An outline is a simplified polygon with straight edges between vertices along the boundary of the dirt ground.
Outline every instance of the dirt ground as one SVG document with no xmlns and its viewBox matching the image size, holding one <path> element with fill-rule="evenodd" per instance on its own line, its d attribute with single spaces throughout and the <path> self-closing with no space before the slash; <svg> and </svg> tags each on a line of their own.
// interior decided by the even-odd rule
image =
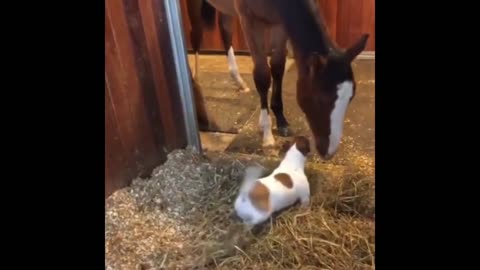
<svg viewBox="0 0 480 270">
<path fill-rule="evenodd" d="M 228 73 L 227 59 L 223 56 L 202 55 L 199 62 L 200 76 L 200 83 L 207 99 L 207 109 L 214 118 L 222 123 L 226 121 L 235 122 L 234 126 L 238 130 L 235 136 L 218 134 L 202 134 L 202 144 L 208 149 L 224 150 L 229 152 L 247 154 L 255 154 L 263 156 L 276 155 L 261 148 L 261 137 L 258 126 L 259 108 L 259 99 L 251 76 L 252 62 L 250 56 L 237 56 L 238 67 L 244 79 L 252 90 L 248 93 L 238 93 Z M 357 89 L 356 96 L 352 102 L 346 116 L 343 139 L 338 152 L 334 158 L 326 163 L 335 166 L 345 167 L 350 170 L 357 171 L 368 176 L 374 176 L 375 152 L 375 60 L 356 60 L 353 64 L 355 78 L 357 83 Z M 283 88 L 284 112 L 294 135 L 310 135 L 309 129 L 302 112 L 296 103 L 295 94 L 296 86 L 296 67 L 290 58 L 285 72 Z M 217 98 L 214 103 L 208 101 L 218 94 L 219 81 L 223 81 L 220 86 L 224 87 L 223 98 Z M 217 104 L 236 104 L 251 102 L 248 106 L 243 106 L 240 112 L 233 107 Z M 278 142 L 290 139 L 277 136 L 274 123 L 274 135 Z M 325 163 L 316 156 L 311 161 L 318 163 Z M 189 54 L 189 60 L 192 67 L 194 66 L 194 57 Z M 223 147 L 219 147 L 220 138 L 222 138 Z M 210 77 L 212 73 L 216 77 Z M 234 97 L 237 101 L 231 101 Z M 223 80 L 218 79 L 223 76 Z M 241 117 L 236 116 L 241 113 Z"/>
<path fill-rule="evenodd" d="M 227 58 L 223 56 L 213 55 L 199 55 L 199 65 L 200 75 L 196 78 L 202 87 L 206 105 L 210 114 L 214 117 L 219 128 L 216 132 L 238 134 L 240 130 L 252 116 L 259 105 L 257 93 L 255 89 L 251 70 L 252 66 L 250 57 L 244 56 L 237 57 L 237 63 L 239 66 L 239 71 L 244 81 L 248 84 L 251 89 L 249 93 L 240 92 L 238 87 L 234 82 L 228 72 Z M 193 68 L 195 64 L 193 55 L 189 55 L 190 66 Z M 291 67 L 294 61 L 289 59 L 286 64 L 287 67 Z"/>
</svg>

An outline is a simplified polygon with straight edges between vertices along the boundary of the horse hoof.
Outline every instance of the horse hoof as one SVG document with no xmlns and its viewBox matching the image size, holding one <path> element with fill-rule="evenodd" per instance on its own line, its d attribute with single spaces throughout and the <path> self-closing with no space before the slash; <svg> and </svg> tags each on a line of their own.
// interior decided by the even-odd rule
<svg viewBox="0 0 480 270">
<path fill-rule="evenodd" d="M 270 148 L 274 146 L 275 145 L 274 141 L 266 141 L 268 142 L 263 142 L 262 145 L 263 148 Z"/>
<path fill-rule="evenodd" d="M 241 93 L 247 93 L 251 91 L 251 89 L 247 87 L 245 88 L 240 88 L 237 90 Z"/>
<path fill-rule="evenodd" d="M 288 127 L 278 127 L 278 131 L 279 135 L 283 137 L 287 137 L 291 135 Z"/>
<path fill-rule="evenodd" d="M 275 144 L 275 140 L 272 135 L 271 137 L 264 138 L 262 144 L 262 145 L 264 148 L 269 147 L 273 147 Z"/>
</svg>

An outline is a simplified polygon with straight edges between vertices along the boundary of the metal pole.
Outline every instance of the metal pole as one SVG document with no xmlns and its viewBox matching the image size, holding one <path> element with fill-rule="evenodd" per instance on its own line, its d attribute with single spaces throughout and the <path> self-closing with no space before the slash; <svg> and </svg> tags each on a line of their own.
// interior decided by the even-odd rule
<svg viewBox="0 0 480 270">
<path fill-rule="evenodd" d="M 184 38 L 183 31 L 180 6 L 178 0 L 163 0 L 165 7 L 166 15 L 175 65 L 180 94 L 182 109 L 185 119 L 185 126 L 187 137 L 188 145 L 192 146 L 201 153 L 202 149 L 199 136 L 199 131 L 197 123 L 196 108 L 192 91 L 192 87 L 189 74 L 187 55 Z"/>
</svg>

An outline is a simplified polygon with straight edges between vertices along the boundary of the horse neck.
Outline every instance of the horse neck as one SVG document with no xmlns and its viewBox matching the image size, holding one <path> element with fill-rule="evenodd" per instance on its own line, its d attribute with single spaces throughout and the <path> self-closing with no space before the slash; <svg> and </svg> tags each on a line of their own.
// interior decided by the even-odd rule
<svg viewBox="0 0 480 270">
<path fill-rule="evenodd" d="M 314 52 L 326 56 L 332 51 L 339 51 L 336 45 L 329 36 L 325 21 L 319 9 L 319 5 L 315 1 L 307 0 L 299 1 L 294 4 L 290 1 L 284 0 L 277 0 L 277 8 L 282 19 L 285 30 L 287 32 L 294 51 L 295 59 L 299 68 L 306 67 L 308 57 Z"/>
<path fill-rule="evenodd" d="M 296 47 L 297 51 L 303 54 L 309 54 L 315 52 L 327 56 L 328 52 L 335 47 L 328 34 L 327 28 L 319 10 L 319 6 L 315 4 L 310 0 L 298 0 L 294 1 L 284 0 L 275 0 L 275 5 L 283 23 L 284 28 L 288 35 L 293 47 Z"/>
<path fill-rule="evenodd" d="M 310 4 L 310 8 L 312 9 L 313 16 L 318 27 L 320 35 L 320 39 L 322 44 L 320 45 L 322 48 L 326 48 L 327 53 L 332 50 L 337 50 L 338 52 L 338 49 L 335 43 L 331 38 L 328 32 L 328 27 L 326 26 L 325 19 L 322 15 L 319 4 L 317 1 L 311 0 L 313 1 L 308 1 L 306 2 Z"/>
</svg>

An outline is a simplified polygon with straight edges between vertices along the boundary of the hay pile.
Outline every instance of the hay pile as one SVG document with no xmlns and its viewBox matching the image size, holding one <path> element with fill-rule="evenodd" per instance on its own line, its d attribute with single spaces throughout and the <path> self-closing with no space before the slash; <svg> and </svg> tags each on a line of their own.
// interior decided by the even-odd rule
<svg viewBox="0 0 480 270">
<path fill-rule="evenodd" d="M 117 191 L 106 200 L 106 269 L 250 269 L 374 269 L 375 246 L 374 241 L 374 178 L 355 175 L 344 175 L 342 179 L 320 180 L 310 171 L 313 190 L 311 207 L 308 211 L 294 207 L 282 213 L 254 233 L 245 230 L 243 226 L 232 218 L 233 204 L 245 167 L 257 163 L 251 160 L 240 160 L 226 155 L 209 160 L 187 149 L 171 152 L 166 163 L 155 170 L 150 180 L 135 179 L 130 187 Z"/>
</svg>

